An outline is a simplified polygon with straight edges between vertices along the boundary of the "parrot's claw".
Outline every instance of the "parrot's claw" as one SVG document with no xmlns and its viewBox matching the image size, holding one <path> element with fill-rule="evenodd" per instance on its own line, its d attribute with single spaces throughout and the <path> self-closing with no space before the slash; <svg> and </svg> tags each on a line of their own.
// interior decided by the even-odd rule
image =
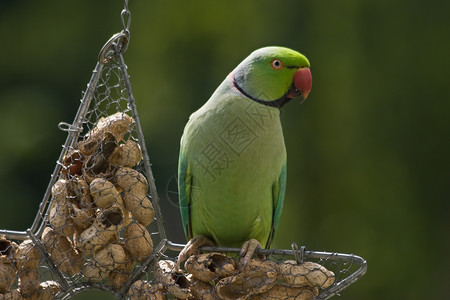
<svg viewBox="0 0 450 300">
<path fill-rule="evenodd" d="M 241 249 L 240 254 L 242 267 L 245 267 L 249 262 L 252 258 L 257 250 L 262 248 L 261 244 L 255 239 L 250 239 L 250 240 L 244 243 Z M 259 257 L 264 258 L 264 255 L 258 255 Z"/>
<path fill-rule="evenodd" d="M 180 271 L 181 263 L 182 263 L 190 256 L 199 252 L 199 248 L 203 246 L 214 246 L 214 243 L 203 235 L 199 235 L 191 239 L 179 253 L 176 265 L 176 269 Z"/>
</svg>

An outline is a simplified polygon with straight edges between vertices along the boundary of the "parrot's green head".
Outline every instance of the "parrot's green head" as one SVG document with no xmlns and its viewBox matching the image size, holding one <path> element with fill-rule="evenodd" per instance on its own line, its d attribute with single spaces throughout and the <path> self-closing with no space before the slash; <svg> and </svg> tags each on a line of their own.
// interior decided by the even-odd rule
<svg viewBox="0 0 450 300">
<path fill-rule="evenodd" d="M 300 97 L 302 102 L 306 99 L 311 89 L 312 84 L 312 80 L 309 61 L 305 56 L 291 49 L 282 47 L 265 47 L 257 50 L 250 54 L 245 60 L 241 62 L 231 74 L 233 86 L 247 97 L 255 101 L 269 106 L 280 107 L 293 98 Z"/>
</svg>

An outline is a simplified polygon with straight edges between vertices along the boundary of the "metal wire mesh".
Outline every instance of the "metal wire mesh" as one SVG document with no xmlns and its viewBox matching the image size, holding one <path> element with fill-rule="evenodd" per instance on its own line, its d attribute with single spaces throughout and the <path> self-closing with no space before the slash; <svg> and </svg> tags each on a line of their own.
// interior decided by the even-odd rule
<svg viewBox="0 0 450 300">
<path fill-rule="evenodd" d="M 263 259 L 254 259 L 246 266 L 242 266 L 237 258 L 238 249 L 226 248 L 201 248 L 206 253 L 190 257 L 182 270 L 176 270 L 174 262 L 183 245 L 175 244 L 167 240 L 157 194 L 138 114 L 122 52 L 128 42 L 126 34 L 120 33 L 112 37 L 103 48 L 72 125 L 62 122 L 59 127 L 69 133 L 35 220 L 30 229 L 25 232 L 0 229 L 0 299 L 67 299 L 87 289 L 100 289 L 111 293 L 120 299 L 288 299 L 328 299 L 361 277 L 366 272 L 366 262 L 356 255 L 299 250 L 258 250 Z"/>
</svg>

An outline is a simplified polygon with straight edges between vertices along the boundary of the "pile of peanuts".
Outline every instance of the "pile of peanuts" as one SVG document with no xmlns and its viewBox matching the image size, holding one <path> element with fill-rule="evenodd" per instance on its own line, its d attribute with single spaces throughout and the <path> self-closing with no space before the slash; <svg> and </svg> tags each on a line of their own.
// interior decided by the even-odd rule
<svg viewBox="0 0 450 300">
<path fill-rule="evenodd" d="M 134 125 L 133 118 L 124 113 L 120 112 L 109 116 L 101 118 L 82 140 L 63 158 L 60 176 L 51 189 L 52 201 L 48 213 L 48 225 L 43 229 L 40 239 L 41 244 L 59 271 L 65 276 L 82 275 L 81 279 L 92 282 L 107 282 L 118 291 L 127 281 L 136 262 L 144 262 L 153 251 L 153 241 L 146 227 L 154 220 L 154 211 L 151 201 L 147 196 L 148 182 L 143 174 L 133 168 L 142 161 L 142 150 L 130 133 Z M 12 241 L 8 246 L 10 250 L 1 252 L 0 263 L 0 294 L 10 293 L 9 299 L 20 299 L 15 296 L 37 299 L 46 299 L 42 295 L 46 290 L 59 291 L 60 287 L 56 281 L 42 285 L 37 269 L 40 257 L 39 252 L 31 240 L 26 240 L 18 246 Z M 10 291 L 18 272 L 18 289 Z"/>
<path fill-rule="evenodd" d="M 120 112 L 101 119 L 78 145 L 77 149 L 72 150 L 63 160 L 62 176 L 52 187 L 53 204 L 49 213 L 49 226 L 42 233 L 42 243 L 61 272 L 71 275 L 81 273 L 88 281 L 98 282 L 108 279 L 110 284 L 117 290 L 126 282 L 135 263 L 144 262 L 153 250 L 153 242 L 146 227 L 154 220 L 154 209 L 147 195 L 148 183 L 144 175 L 133 169 L 142 159 L 142 153 L 139 144 L 130 137 L 124 142 L 124 137 L 133 128 L 134 120 L 126 114 Z"/>
<path fill-rule="evenodd" d="M 319 264 L 312 262 L 298 263 L 292 259 L 277 263 L 271 260 L 252 259 L 245 267 L 238 260 L 220 253 L 214 252 L 191 256 L 185 263 L 185 271 L 177 269 L 175 263 L 169 260 L 160 260 L 154 271 L 154 282 L 140 280 L 135 282 L 127 293 L 131 300 L 146 299 L 163 300 L 168 298 L 170 294 L 179 299 L 226 300 L 239 299 L 237 300 L 258 300 L 262 299 L 273 300 L 289 299 L 302 300 L 311 300 L 319 294 L 319 289 L 325 289 L 331 286 L 335 281 L 335 274 Z"/>
<path fill-rule="evenodd" d="M 41 257 L 39 250 L 35 246 L 33 242 L 29 239 L 25 240 L 19 245 L 14 242 L 7 239 L 3 236 L 0 236 L 0 299 L 19 300 L 19 299 L 46 300 L 52 299 L 61 289 L 59 283 L 52 280 L 41 282 L 38 271 L 38 267 Z M 13 284 L 16 280 L 18 276 L 18 288 L 12 289 Z"/>
</svg>

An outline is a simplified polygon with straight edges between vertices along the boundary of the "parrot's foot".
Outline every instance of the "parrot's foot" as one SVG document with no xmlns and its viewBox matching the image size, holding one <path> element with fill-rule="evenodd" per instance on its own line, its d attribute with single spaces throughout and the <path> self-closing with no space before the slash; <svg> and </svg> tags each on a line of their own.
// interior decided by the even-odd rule
<svg viewBox="0 0 450 300">
<path fill-rule="evenodd" d="M 250 239 L 250 240 L 244 243 L 241 249 L 240 254 L 242 266 L 245 267 L 252 258 L 257 250 L 262 248 L 261 244 L 255 239 Z M 265 256 L 263 255 L 257 255 L 264 260 Z"/>
<path fill-rule="evenodd" d="M 183 249 L 179 253 L 176 265 L 177 270 L 180 270 L 181 263 L 185 261 L 188 257 L 199 252 L 199 248 L 203 246 L 214 246 L 214 243 L 203 235 L 199 235 L 189 240 L 188 242 Z"/>
</svg>

